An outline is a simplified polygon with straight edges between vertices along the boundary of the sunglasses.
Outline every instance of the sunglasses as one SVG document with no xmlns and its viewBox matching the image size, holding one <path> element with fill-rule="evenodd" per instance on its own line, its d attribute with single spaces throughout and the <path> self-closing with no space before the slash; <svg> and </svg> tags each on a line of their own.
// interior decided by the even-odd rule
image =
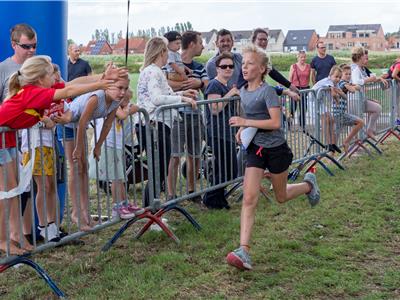
<svg viewBox="0 0 400 300">
<path fill-rule="evenodd" d="M 36 43 L 32 44 L 21 44 L 16 42 L 17 45 L 26 50 L 35 49 L 37 48 L 37 44 Z"/>
<path fill-rule="evenodd" d="M 229 68 L 230 69 L 234 69 L 234 65 L 233 64 L 231 65 L 223 65 L 217 66 L 220 68 L 225 70 L 225 69 Z"/>
</svg>

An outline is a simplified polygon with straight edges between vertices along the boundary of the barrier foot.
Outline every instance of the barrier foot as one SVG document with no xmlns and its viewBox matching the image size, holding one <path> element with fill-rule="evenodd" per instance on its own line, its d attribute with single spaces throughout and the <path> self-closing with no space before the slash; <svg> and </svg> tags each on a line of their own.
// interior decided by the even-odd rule
<svg viewBox="0 0 400 300">
<path fill-rule="evenodd" d="M 162 221 L 162 216 L 166 213 L 171 210 L 175 210 L 179 212 L 184 215 L 189 222 L 194 226 L 196 230 L 201 230 L 201 226 L 186 209 L 183 208 L 175 203 L 168 205 L 154 214 L 154 219 L 150 219 L 138 233 L 138 234 L 134 237 L 138 239 L 149 229 L 151 225 L 155 222 L 160 225 L 160 223 L 162 224 L 169 230 Z M 179 244 L 179 239 L 178 242 Z"/>
<path fill-rule="evenodd" d="M 144 226 L 140 232 L 145 231 L 149 228 L 152 223 L 154 223 L 158 224 L 163 231 L 172 239 L 177 243 L 179 244 L 180 242 L 179 240 L 166 225 L 162 222 L 161 218 L 159 218 L 156 216 L 159 211 L 155 214 L 154 213 L 153 215 L 151 211 L 145 211 L 145 212 L 130 219 L 126 222 L 102 248 L 102 252 L 108 251 L 111 247 L 121 236 L 130 226 L 136 222 L 141 219 L 145 219 L 146 218 L 151 220 Z M 151 221 L 150 226 L 146 227 L 147 225 Z M 146 229 L 143 231 L 144 227 Z"/>
<path fill-rule="evenodd" d="M 386 131 L 384 135 L 379 139 L 378 140 L 377 144 L 383 144 L 386 139 L 392 135 L 396 137 L 399 141 L 400 140 L 400 136 L 395 130 L 399 131 L 399 129 L 398 128 L 392 129 L 394 128 L 391 128 L 387 131 Z"/>
<path fill-rule="evenodd" d="M 376 143 L 371 142 L 368 138 L 363 141 L 368 144 L 380 155 L 384 152 L 380 149 L 379 148 L 377 145 L 377 141 L 375 140 Z"/>
<path fill-rule="evenodd" d="M 349 151 L 347 155 L 349 158 L 361 148 L 370 156 L 372 156 L 371 152 L 365 147 L 362 141 L 358 140 L 357 140 L 353 146 Z"/>
<path fill-rule="evenodd" d="M 66 297 L 64 293 L 62 292 L 51 278 L 46 272 L 45 270 L 41 268 L 38 264 L 27 258 L 27 256 L 19 256 L 14 260 L 4 265 L 0 265 L 0 273 L 4 272 L 4 271 L 13 266 L 19 264 L 24 264 L 29 266 L 33 268 L 46 283 L 59 298 L 64 298 Z"/>
<path fill-rule="evenodd" d="M 322 156 L 327 158 L 336 165 L 339 169 L 344 170 L 346 169 L 341 165 L 341 163 L 340 162 L 330 155 L 329 154 L 325 154 Z"/>
</svg>

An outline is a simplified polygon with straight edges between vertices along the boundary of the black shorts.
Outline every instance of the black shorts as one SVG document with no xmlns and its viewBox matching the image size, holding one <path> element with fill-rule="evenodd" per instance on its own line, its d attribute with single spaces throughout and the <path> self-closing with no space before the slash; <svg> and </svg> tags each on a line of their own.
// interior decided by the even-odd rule
<svg viewBox="0 0 400 300">
<path fill-rule="evenodd" d="M 259 168 L 264 170 L 267 169 L 274 174 L 278 174 L 283 172 L 287 170 L 292 162 L 293 156 L 291 149 L 288 147 L 287 142 L 279 146 L 271 148 L 262 148 L 260 152 L 261 147 L 252 143 L 247 147 L 246 168 L 253 167 Z"/>
</svg>

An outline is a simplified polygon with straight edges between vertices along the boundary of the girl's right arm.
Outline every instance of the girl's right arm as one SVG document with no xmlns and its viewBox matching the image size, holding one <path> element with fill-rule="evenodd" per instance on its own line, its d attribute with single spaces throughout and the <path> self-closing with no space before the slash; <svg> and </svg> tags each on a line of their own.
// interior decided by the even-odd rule
<svg viewBox="0 0 400 300">
<path fill-rule="evenodd" d="M 84 140 L 85 132 L 87 125 L 91 119 L 96 108 L 98 104 L 98 96 L 94 95 L 90 97 L 82 114 L 80 117 L 77 130 L 76 146 L 73 152 L 73 159 L 76 160 L 80 161 L 80 160 L 83 156 L 84 149 L 83 144 L 84 146 Z"/>
<path fill-rule="evenodd" d="M 80 95 L 93 91 L 102 89 L 103 90 L 104 90 L 110 87 L 114 84 L 114 81 L 110 80 L 101 80 L 95 82 L 84 84 L 75 84 L 71 85 L 71 84 L 62 89 L 56 89 L 53 99 L 53 101 L 59 100 L 67 98 L 73 98 Z"/>
</svg>

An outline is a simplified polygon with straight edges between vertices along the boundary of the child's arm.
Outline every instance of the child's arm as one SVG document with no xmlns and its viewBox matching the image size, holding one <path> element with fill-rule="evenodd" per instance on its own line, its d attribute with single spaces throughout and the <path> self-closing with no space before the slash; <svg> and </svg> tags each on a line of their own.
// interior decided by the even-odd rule
<svg viewBox="0 0 400 300">
<path fill-rule="evenodd" d="M 77 131 L 76 145 L 74 150 L 73 153 L 73 160 L 77 160 L 79 163 L 83 157 L 84 147 L 84 142 L 85 132 L 87 125 L 91 119 L 96 108 L 98 104 L 98 98 L 96 95 L 92 95 L 89 99 L 83 112 L 79 120 Z"/>
<path fill-rule="evenodd" d="M 44 123 L 45 127 L 45 128 L 50 129 L 54 127 L 55 125 L 55 124 L 49 117 L 45 116 L 44 116 L 41 121 Z"/>
<path fill-rule="evenodd" d="M 95 75 L 85 76 L 79 77 L 69 82 L 64 83 L 66 86 L 70 85 L 79 84 L 83 84 L 92 83 L 103 79 L 116 81 L 122 78 L 126 78 L 128 75 L 128 70 L 125 68 L 117 68 L 111 63 L 109 63 L 104 73 Z"/>
<path fill-rule="evenodd" d="M 354 92 L 359 91 L 361 90 L 361 86 L 360 85 L 350 84 L 352 83 L 347 83 L 344 85 L 347 90 L 352 93 L 356 93 Z"/>
<path fill-rule="evenodd" d="M 60 124 L 66 124 L 71 122 L 72 118 L 72 111 L 70 110 L 63 112 L 62 114 L 53 116 L 53 121 Z"/>
<path fill-rule="evenodd" d="M 56 89 L 54 94 L 53 101 L 59 100 L 67 98 L 72 98 L 92 91 L 99 90 L 104 90 L 110 87 L 114 84 L 114 81 L 110 80 L 100 80 L 100 81 L 84 84 L 71 84 L 62 89 Z"/>
<path fill-rule="evenodd" d="M 178 66 L 175 62 L 171 62 L 170 64 L 169 62 L 170 67 L 177 73 L 183 76 L 186 76 L 185 71 L 185 69 L 181 67 Z"/>
<path fill-rule="evenodd" d="M 93 152 L 94 158 L 98 160 L 100 159 L 101 149 L 101 147 L 108 134 L 109 133 L 112 126 L 112 122 L 116 119 L 115 118 L 117 111 L 117 109 L 115 109 L 111 112 L 110 112 L 103 124 L 99 138 L 94 147 Z"/>
</svg>

